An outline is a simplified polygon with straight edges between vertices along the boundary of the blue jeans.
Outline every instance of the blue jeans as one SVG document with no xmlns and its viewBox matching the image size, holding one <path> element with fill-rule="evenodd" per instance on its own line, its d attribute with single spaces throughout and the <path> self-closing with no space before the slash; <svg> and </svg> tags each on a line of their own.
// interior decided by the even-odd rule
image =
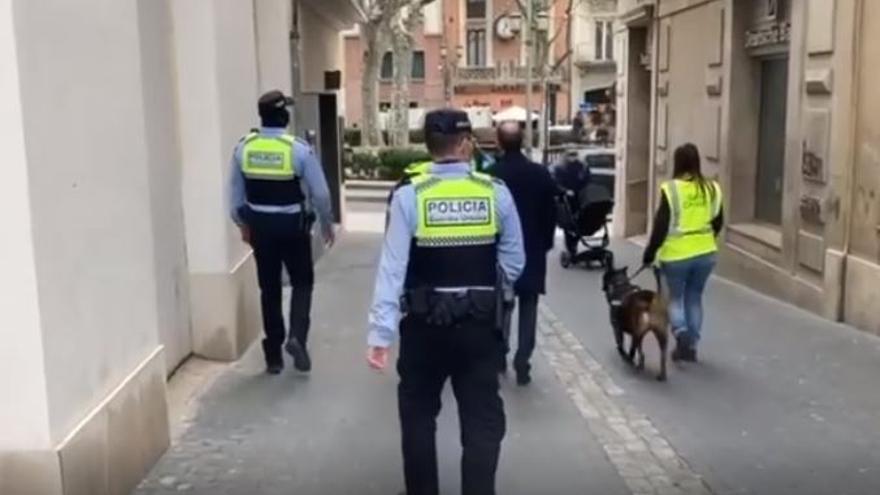
<svg viewBox="0 0 880 495">
<path fill-rule="evenodd" d="M 662 263 L 661 269 L 665 278 L 669 294 L 669 315 L 671 327 L 676 338 L 685 342 L 695 349 L 700 338 L 703 316 L 702 297 L 707 282 L 716 264 L 716 254 L 713 253 L 679 261 Z"/>
</svg>

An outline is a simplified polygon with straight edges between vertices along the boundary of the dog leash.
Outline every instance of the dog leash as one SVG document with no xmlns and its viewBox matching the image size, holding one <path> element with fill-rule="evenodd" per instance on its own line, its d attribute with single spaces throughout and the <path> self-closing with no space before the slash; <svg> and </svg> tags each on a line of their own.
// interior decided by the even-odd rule
<svg viewBox="0 0 880 495">
<path fill-rule="evenodd" d="M 649 265 L 645 264 L 646 265 L 643 265 L 631 276 L 628 279 L 630 282 L 639 276 L 643 271 L 647 269 Z"/>
</svg>

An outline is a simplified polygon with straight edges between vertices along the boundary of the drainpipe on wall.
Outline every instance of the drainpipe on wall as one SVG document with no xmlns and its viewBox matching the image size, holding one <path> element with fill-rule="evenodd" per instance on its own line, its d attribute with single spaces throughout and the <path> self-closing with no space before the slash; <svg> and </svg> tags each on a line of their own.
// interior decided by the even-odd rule
<svg viewBox="0 0 880 495">
<path fill-rule="evenodd" d="M 298 6 L 299 6 L 299 0 L 291 0 L 291 11 L 289 35 L 289 39 L 291 63 L 291 94 L 295 101 L 292 111 L 290 126 L 290 132 L 295 135 L 295 123 L 298 122 L 299 104 L 301 100 L 300 59 L 299 45 L 300 41 Z"/>
</svg>

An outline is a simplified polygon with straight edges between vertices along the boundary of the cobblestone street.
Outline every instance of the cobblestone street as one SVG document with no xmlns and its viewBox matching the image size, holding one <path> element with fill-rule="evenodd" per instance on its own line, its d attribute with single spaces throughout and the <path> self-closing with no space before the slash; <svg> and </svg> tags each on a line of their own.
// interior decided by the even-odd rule
<svg viewBox="0 0 880 495">
<path fill-rule="evenodd" d="M 652 370 L 657 358 L 653 340 L 647 344 L 648 369 L 640 375 L 622 363 L 614 350 L 597 273 L 556 267 L 550 270 L 550 293 L 541 306 L 534 383 L 521 389 L 508 376 L 502 386 L 509 422 L 498 475 L 498 492 L 505 495 L 554 494 L 876 494 L 880 488 L 880 397 L 869 378 L 876 375 L 880 340 L 716 279 L 709 289 L 707 335 L 700 365 L 671 366 L 668 383 L 655 382 Z M 197 409 L 170 451 L 141 485 L 139 494 L 395 494 L 403 490 L 393 370 L 381 375 L 368 371 L 363 360 L 366 315 L 380 239 L 381 217 L 378 206 L 350 217 L 355 226 L 319 264 L 313 320 L 315 370 L 307 378 L 287 369 L 281 377 L 265 377 L 258 345 L 223 373 L 197 403 Z M 451 393 L 447 390 L 438 430 L 442 493 L 459 492 L 457 420 Z M 615 246 L 619 260 L 634 262 L 639 252 L 632 245 Z"/>
</svg>

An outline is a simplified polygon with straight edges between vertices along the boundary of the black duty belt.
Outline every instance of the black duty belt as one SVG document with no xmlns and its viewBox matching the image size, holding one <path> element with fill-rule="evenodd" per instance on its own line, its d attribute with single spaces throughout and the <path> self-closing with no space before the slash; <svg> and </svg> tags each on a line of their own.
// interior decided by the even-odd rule
<svg viewBox="0 0 880 495">
<path fill-rule="evenodd" d="M 408 289 L 402 299 L 402 312 L 406 315 L 425 319 L 427 323 L 438 326 L 447 326 L 470 320 L 490 322 L 496 320 L 496 311 L 497 291 L 489 289 L 473 289 L 457 291 L 440 291 L 430 288 Z"/>
</svg>

